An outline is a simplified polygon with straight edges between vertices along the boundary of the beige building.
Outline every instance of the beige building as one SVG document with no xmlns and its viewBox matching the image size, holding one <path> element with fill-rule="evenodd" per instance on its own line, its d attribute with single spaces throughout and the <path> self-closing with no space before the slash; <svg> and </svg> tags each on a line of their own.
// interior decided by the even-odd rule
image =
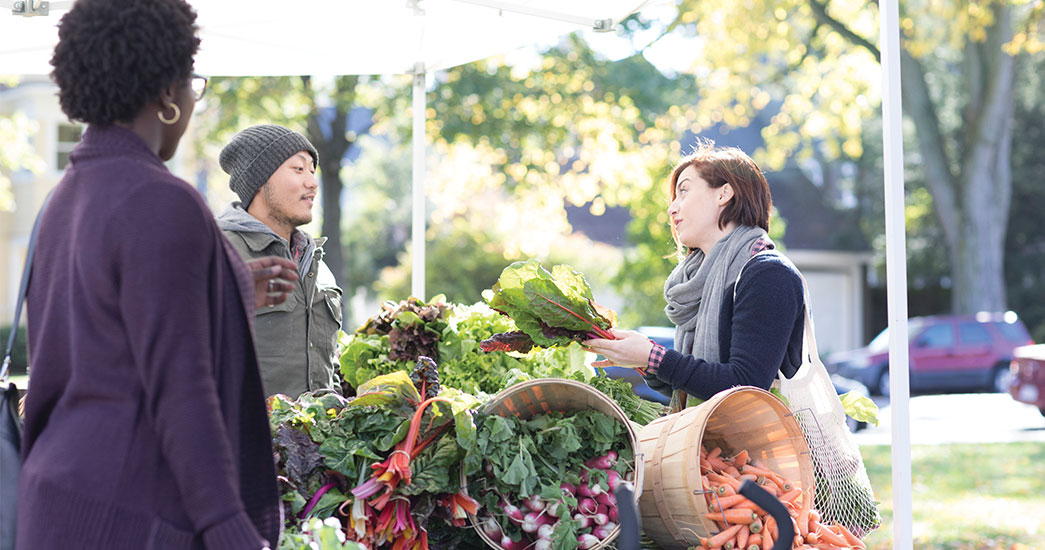
<svg viewBox="0 0 1045 550">
<path fill-rule="evenodd" d="M 27 78 L 12 88 L 0 87 L 0 115 L 5 116 L 21 113 L 36 124 L 35 132 L 28 136 L 20 136 L 28 139 L 32 150 L 40 159 L 38 172 L 19 170 L 9 174 L 13 206 L 12 210 L 0 210 L 0 277 L 0 326 L 11 324 L 26 250 L 36 213 L 49 190 L 57 184 L 68 161 L 69 153 L 78 141 L 82 130 L 82 125 L 70 123 L 59 107 L 55 87 L 46 77 Z"/>
<path fill-rule="evenodd" d="M 71 152 L 78 142 L 85 126 L 79 123 L 70 122 L 61 110 L 57 96 L 57 87 L 46 77 L 26 77 L 13 87 L 0 86 L 0 116 L 9 116 L 20 113 L 33 122 L 35 129 L 29 136 L 19 136 L 28 140 L 32 151 L 38 157 L 37 170 L 18 170 L 8 175 L 11 181 L 12 209 L 0 209 L 0 284 L 0 327 L 11 324 L 27 247 L 37 212 L 48 193 L 61 179 Z M 185 167 L 191 163 L 185 156 L 192 156 L 191 147 L 180 147 L 174 159 L 167 166 L 176 174 L 192 182 L 195 178 L 185 178 Z"/>
</svg>

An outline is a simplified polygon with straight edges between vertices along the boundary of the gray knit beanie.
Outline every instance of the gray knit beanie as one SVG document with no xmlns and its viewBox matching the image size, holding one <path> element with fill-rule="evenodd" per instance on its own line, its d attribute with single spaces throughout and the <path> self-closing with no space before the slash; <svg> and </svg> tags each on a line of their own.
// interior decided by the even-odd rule
<svg viewBox="0 0 1045 550">
<path fill-rule="evenodd" d="M 282 126 L 266 124 L 249 127 L 239 132 L 222 150 L 219 156 L 219 163 L 223 170 L 230 175 L 230 187 L 238 196 L 244 208 L 247 208 L 255 195 L 280 165 L 298 152 L 306 151 L 312 156 L 314 168 L 318 163 L 318 152 L 308 139 L 300 134 Z"/>
</svg>

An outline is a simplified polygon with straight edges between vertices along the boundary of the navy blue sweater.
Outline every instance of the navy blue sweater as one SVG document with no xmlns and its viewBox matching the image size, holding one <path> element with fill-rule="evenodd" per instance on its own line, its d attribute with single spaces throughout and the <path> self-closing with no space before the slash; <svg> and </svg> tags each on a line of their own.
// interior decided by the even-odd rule
<svg viewBox="0 0 1045 550">
<path fill-rule="evenodd" d="M 740 277 L 734 304 L 734 283 L 727 286 L 719 318 L 719 336 L 720 358 L 699 358 L 672 350 L 667 351 L 656 372 L 657 380 L 696 397 L 707 399 L 716 393 L 741 384 L 768 389 L 780 370 L 788 378 L 794 375 L 801 363 L 804 299 L 801 277 L 791 263 L 777 254 L 757 254 L 746 265 Z M 664 391 L 667 387 L 653 389 Z"/>
</svg>

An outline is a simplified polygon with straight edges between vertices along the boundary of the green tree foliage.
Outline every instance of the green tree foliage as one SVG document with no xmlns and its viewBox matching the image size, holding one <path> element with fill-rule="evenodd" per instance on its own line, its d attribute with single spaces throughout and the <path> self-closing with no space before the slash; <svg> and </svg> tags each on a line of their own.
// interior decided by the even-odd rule
<svg viewBox="0 0 1045 550">
<path fill-rule="evenodd" d="M 11 183 L 10 175 L 19 170 L 28 170 L 32 172 L 36 172 L 42 169 L 42 161 L 36 153 L 36 149 L 32 142 L 32 138 L 39 129 L 38 123 L 29 119 L 23 112 L 5 113 L 0 112 L 0 212 L 11 211 L 15 206 L 10 187 Z M 18 83 L 18 79 L 11 76 L 0 75 L 0 87 L 15 87 Z"/>
<path fill-rule="evenodd" d="M 439 78 L 430 102 L 429 133 L 436 136 L 435 148 L 451 152 L 463 144 L 470 152 L 472 166 L 482 166 L 471 188 L 459 188 L 457 196 L 477 193 L 486 198 L 470 207 L 460 204 L 455 215 L 475 220 L 489 207 L 491 196 L 512 197 L 508 208 L 484 219 L 522 218 L 521 223 L 501 226 L 504 250 L 501 265 L 527 256 L 576 266 L 598 287 L 602 271 L 608 279 L 619 267 L 608 258 L 620 254 L 602 246 L 602 264 L 578 259 L 578 252 L 593 253 L 599 246 L 550 235 L 550 225 L 561 235 L 569 232 L 563 205 L 585 206 L 598 216 L 609 206 L 629 206 L 634 216 L 666 204 L 661 184 L 672 162 L 679 157 L 680 141 L 695 115 L 685 107 L 694 101 L 695 81 L 664 74 L 639 53 L 614 61 L 599 56 L 582 38 L 573 34 L 543 53 L 530 67 L 509 67 L 500 60 L 489 60 L 451 69 Z M 628 285 L 645 285 L 651 277 L 630 270 L 642 280 L 617 277 L 613 283 L 619 293 L 623 289 L 622 322 L 643 318 L 647 303 L 632 300 Z M 499 268 L 491 279 L 476 283 L 475 289 L 488 288 L 499 272 Z M 477 242 L 475 250 L 490 249 L 492 242 Z M 626 28 L 643 24 L 633 18 L 625 23 Z M 671 252 L 670 235 L 663 254 Z M 439 224 L 438 214 L 433 214 L 433 227 Z M 450 235 L 446 238 L 455 243 L 459 237 Z M 443 286 L 431 286 L 449 294 Z M 667 231 L 666 216 L 661 226 Z M 643 266 L 654 272 L 657 266 Z"/>
<path fill-rule="evenodd" d="M 1009 162 L 1012 133 L 1012 87 L 1015 80 L 1014 54 L 1041 48 L 1037 27 L 1042 6 L 1014 0 L 933 3 L 911 0 L 901 4 L 903 100 L 918 153 L 908 168 L 922 171 L 949 256 L 954 290 L 952 308 L 957 311 L 1004 308 L 1005 296 L 1002 280 L 1002 246 L 1012 185 Z M 691 70 L 703 84 L 698 121 L 703 127 L 720 121 L 733 126 L 744 125 L 773 101 L 781 105 L 771 124 L 762 131 L 767 143 L 761 158 L 773 169 L 792 158 L 858 159 L 864 154 L 863 122 L 875 118 L 881 100 L 877 19 L 878 14 L 865 3 L 848 0 L 765 0 L 728 4 L 684 0 L 677 18 L 666 29 L 694 37 L 696 53 Z"/>
<path fill-rule="evenodd" d="M 1042 230 L 1041 213 L 1045 211 L 1045 188 L 1042 184 L 1042 175 L 1045 171 L 1045 103 L 1040 99 L 1045 81 L 1045 56 L 1037 55 L 1026 59 L 1021 71 L 1030 77 L 1017 89 L 1014 123 L 1014 135 L 1018 136 L 1013 145 L 1013 198 L 1006 242 L 1006 278 L 1011 307 L 1022 317 L 1036 342 L 1045 342 L 1045 235 Z"/>
</svg>

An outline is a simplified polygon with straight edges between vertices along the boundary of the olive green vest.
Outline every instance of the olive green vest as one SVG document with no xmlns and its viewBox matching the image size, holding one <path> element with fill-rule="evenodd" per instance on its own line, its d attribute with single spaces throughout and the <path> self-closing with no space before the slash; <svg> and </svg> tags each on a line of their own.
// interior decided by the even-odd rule
<svg viewBox="0 0 1045 550">
<path fill-rule="evenodd" d="M 338 374 L 337 335 L 342 323 L 342 291 L 337 286 L 332 273 L 322 260 L 325 238 L 315 239 L 316 246 L 308 273 L 299 273 L 299 280 L 293 292 L 284 303 L 255 310 L 255 340 L 260 366 L 265 395 L 282 394 L 295 398 L 307 391 L 330 389 L 340 391 Z M 230 231 L 223 232 L 245 260 L 268 256 L 291 257 L 286 242 L 272 234 Z"/>
</svg>

